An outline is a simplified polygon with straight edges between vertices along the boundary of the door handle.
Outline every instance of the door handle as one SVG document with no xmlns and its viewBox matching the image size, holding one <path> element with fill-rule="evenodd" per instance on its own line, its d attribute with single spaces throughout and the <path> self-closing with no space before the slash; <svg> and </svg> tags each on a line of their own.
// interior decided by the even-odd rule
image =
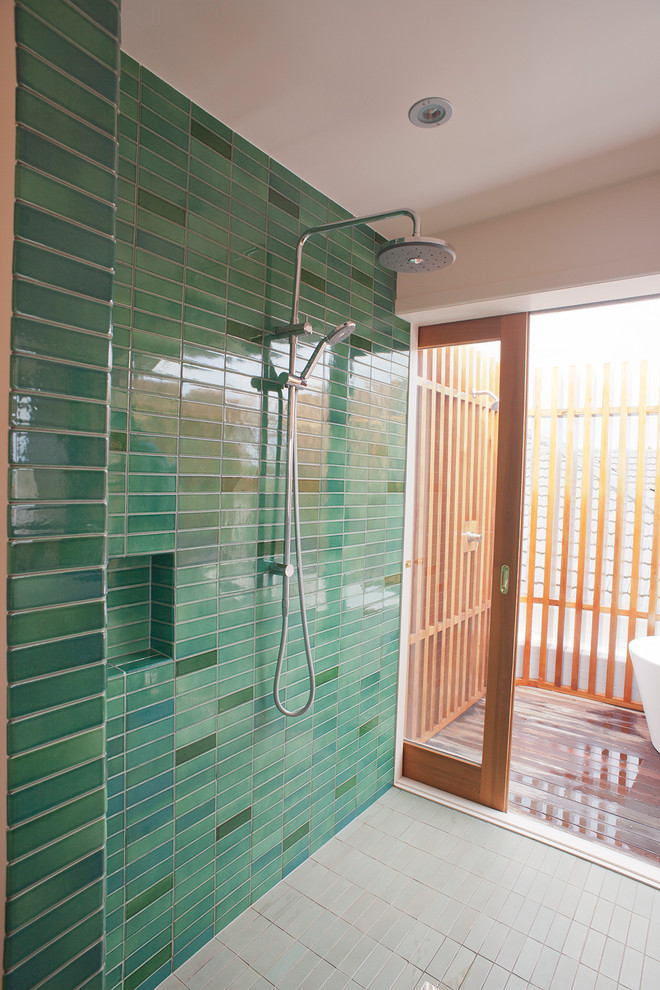
<svg viewBox="0 0 660 990">
<path fill-rule="evenodd" d="M 501 568 L 500 575 L 500 592 L 504 595 L 508 593 L 509 589 L 509 583 L 510 569 L 508 565 L 504 564 Z"/>
</svg>

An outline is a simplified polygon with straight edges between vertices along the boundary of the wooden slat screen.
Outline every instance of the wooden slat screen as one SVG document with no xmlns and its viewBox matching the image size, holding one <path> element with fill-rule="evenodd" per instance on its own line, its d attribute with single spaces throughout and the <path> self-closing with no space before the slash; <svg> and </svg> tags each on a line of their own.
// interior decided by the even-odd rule
<svg viewBox="0 0 660 990">
<path fill-rule="evenodd" d="M 633 637 L 655 633 L 658 610 L 658 572 L 660 560 L 660 480 L 658 396 L 649 402 L 648 362 L 642 362 L 632 375 L 629 365 L 573 368 L 561 377 L 558 369 L 536 370 L 533 379 L 533 402 L 529 411 L 523 549 L 517 683 L 548 688 L 638 708 L 627 644 Z"/>
<path fill-rule="evenodd" d="M 423 743 L 483 696 L 485 691 L 490 602 L 497 447 L 497 413 L 487 395 L 472 396 L 472 390 L 499 393 L 499 362 L 475 347 L 463 345 L 420 349 L 418 353 L 416 477 L 416 501 L 414 517 L 412 594 L 406 738 Z M 467 540 L 466 532 L 481 533 L 481 542 Z"/>
</svg>

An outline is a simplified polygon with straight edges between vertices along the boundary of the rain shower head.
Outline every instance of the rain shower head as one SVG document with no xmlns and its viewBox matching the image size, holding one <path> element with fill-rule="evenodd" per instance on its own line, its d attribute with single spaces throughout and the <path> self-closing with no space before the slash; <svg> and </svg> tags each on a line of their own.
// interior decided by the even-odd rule
<svg viewBox="0 0 660 990">
<path fill-rule="evenodd" d="M 378 253 L 377 257 L 381 266 L 399 273 L 437 271 L 453 263 L 456 258 L 456 252 L 452 245 L 439 238 L 424 237 L 413 235 L 408 239 L 392 241 L 385 244 Z"/>
<path fill-rule="evenodd" d="M 337 327 L 320 340 L 305 367 L 300 377 L 304 383 L 312 373 L 320 360 L 324 351 L 328 344 L 339 343 L 348 338 L 355 329 L 356 325 L 354 321 L 346 321 Z"/>
</svg>

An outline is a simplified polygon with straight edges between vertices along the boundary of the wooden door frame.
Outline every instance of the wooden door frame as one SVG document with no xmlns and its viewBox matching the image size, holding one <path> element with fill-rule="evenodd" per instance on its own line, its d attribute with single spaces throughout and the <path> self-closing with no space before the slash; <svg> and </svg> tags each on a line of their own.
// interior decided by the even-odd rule
<svg viewBox="0 0 660 990">
<path fill-rule="evenodd" d="M 526 411 L 526 390 L 529 313 L 509 315 L 419 328 L 417 348 L 467 344 L 483 339 L 500 340 L 500 396 L 511 397 L 499 409 L 495 534 L 492 577 L 493 589 L 499 588 L 501 566 L 507 563 L 510 569 L 509 594 L 499 596 L 499 604 L 491 618 L 490 644 L 498 643 L 498 649 L 489 651 L 488 682 L 482 765 L 436 753 L 423 746 L 402 740 L 402 775 L 501 811 L 507 807 L 514 685 L 520 551 L 522 535 L 522 513 Z M 407 673 L 407 627 L 409 615 L 402 611 L 402 640 L 406 642 L 403 665 Z M 416 438 L 408 436 L 409 448 Z"/>
</svg>

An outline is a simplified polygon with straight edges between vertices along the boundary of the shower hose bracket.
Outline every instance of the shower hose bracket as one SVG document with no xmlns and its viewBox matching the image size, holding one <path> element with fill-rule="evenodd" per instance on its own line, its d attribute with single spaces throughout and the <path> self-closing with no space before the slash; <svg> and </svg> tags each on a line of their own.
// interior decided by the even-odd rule
<svg viewBox="0 0 660 990">
<path fill-rule="evenodd" d="M 290 578 L 294 575 L 295 571 L 294 565 L 290 563 L 286 564 L 274 561 L 269 563 L 269 572 Z"/>
</svg>

